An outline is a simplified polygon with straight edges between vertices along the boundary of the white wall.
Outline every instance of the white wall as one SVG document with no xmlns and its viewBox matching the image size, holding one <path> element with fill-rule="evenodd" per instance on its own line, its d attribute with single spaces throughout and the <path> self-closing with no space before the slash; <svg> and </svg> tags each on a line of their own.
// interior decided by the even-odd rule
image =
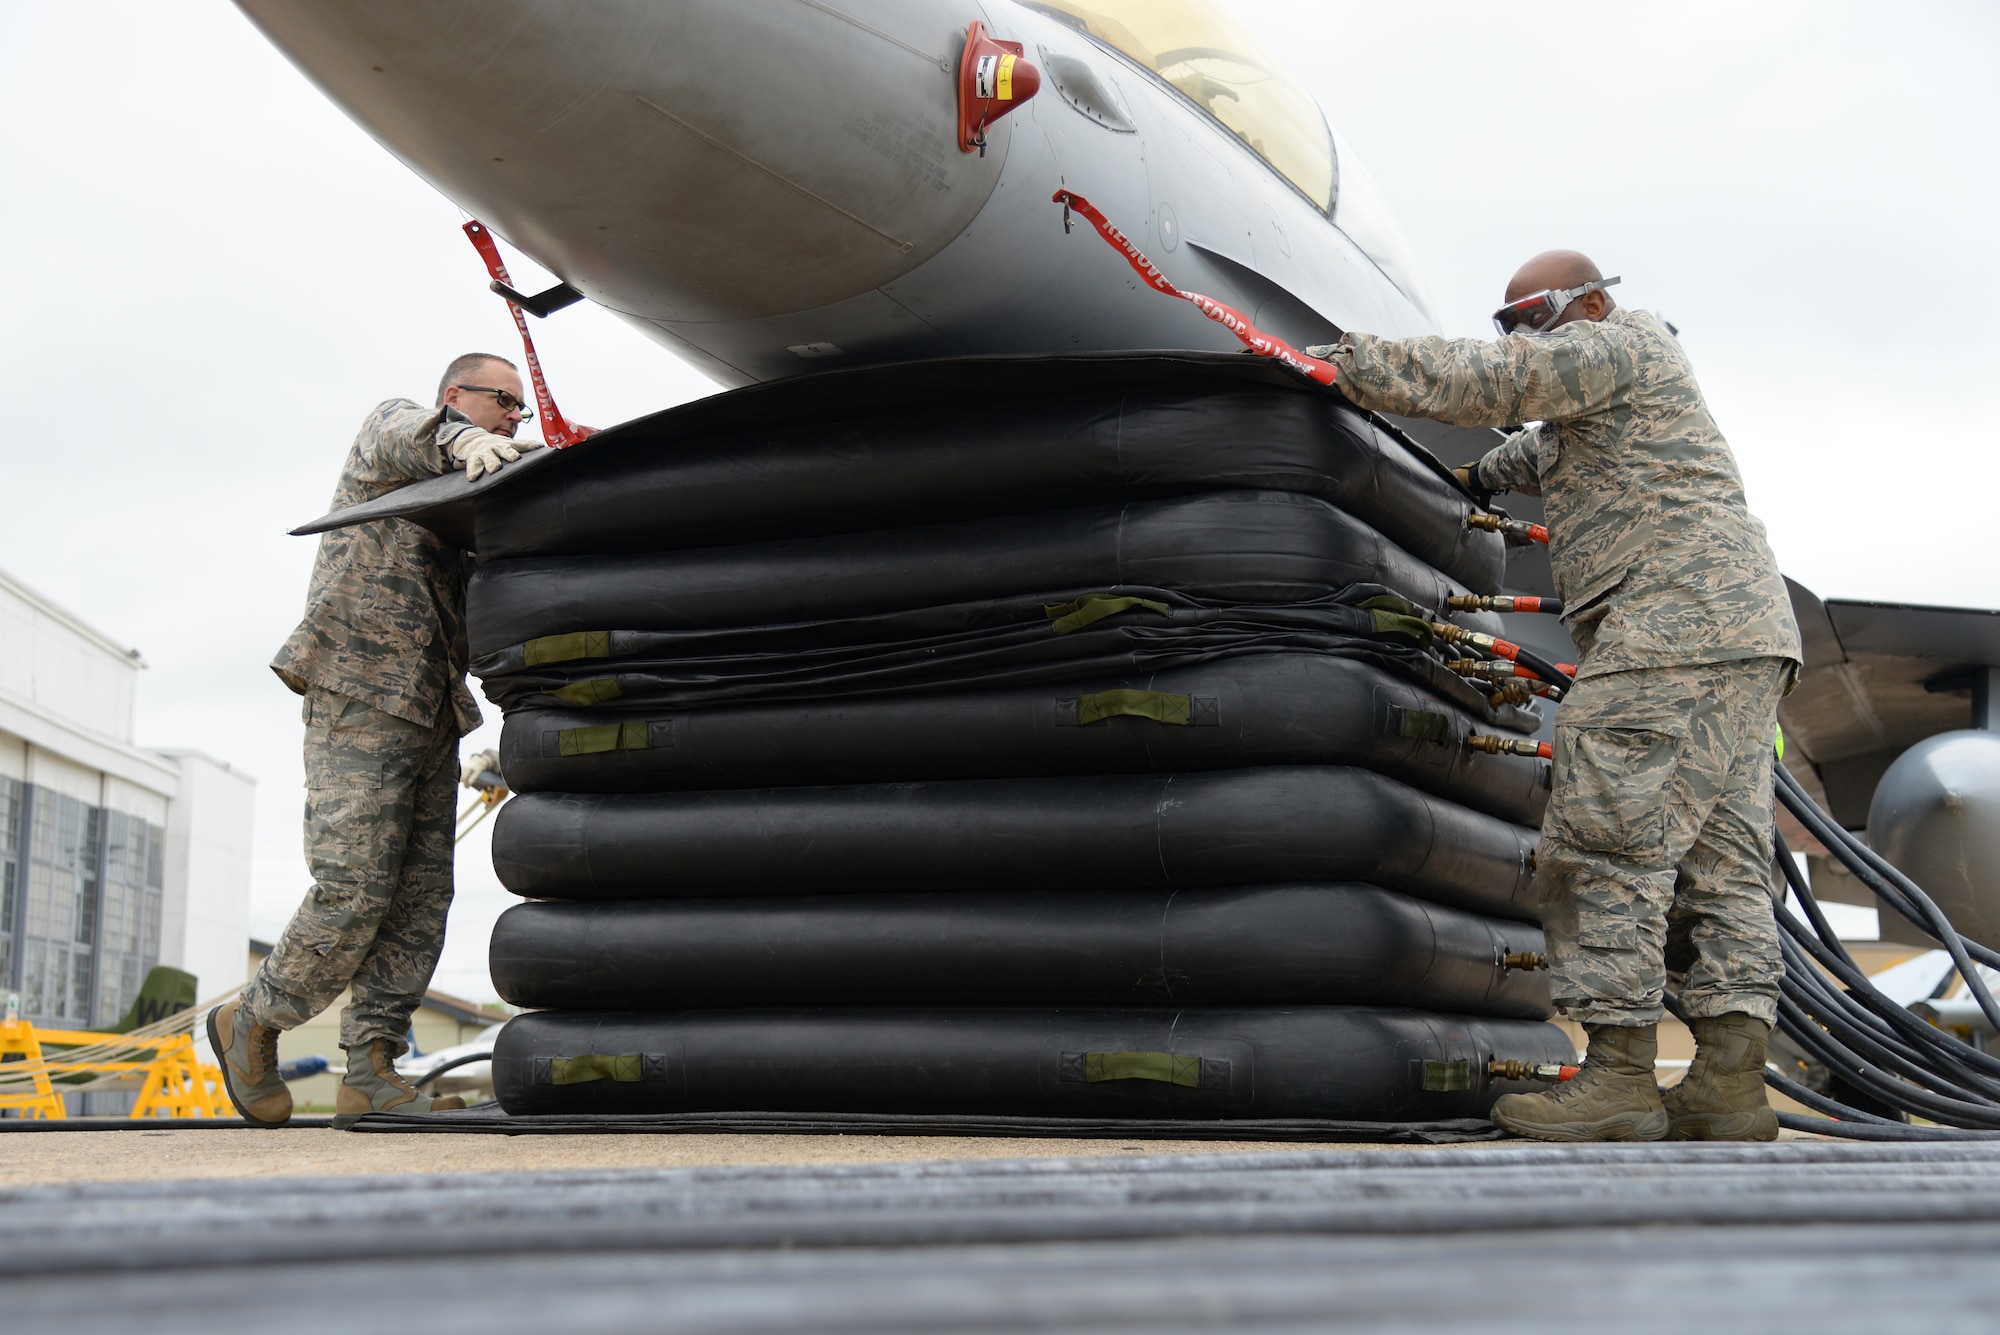
<svg viewBox="0 0 2000 1335">
<path fill-rule="evenodd" d="M 129 744 L 133 736 L 133 703 L 138 671 L 144 666 L 137 652 L 123 647 L 0 571 L 0 690 L 117 742 Z"/>
<path fill-rule="evenodd" d="M 203 1001 L 242 982 L 248 946 L 255 780 L 198 751 L 161 752 L 178 764 L 180 772 L 179 793 L 168 806 L 160 961 L 196 974 L 198 994 Z"/>
<path fill-rule="evenodd" d="M 58 793 L 94 807 L 99 805 L 102 794 L 104 776 L 100 771 L 39 746 L 29 748 L 26 778 L 29 783 L 42 790 Z"/>
</svg>

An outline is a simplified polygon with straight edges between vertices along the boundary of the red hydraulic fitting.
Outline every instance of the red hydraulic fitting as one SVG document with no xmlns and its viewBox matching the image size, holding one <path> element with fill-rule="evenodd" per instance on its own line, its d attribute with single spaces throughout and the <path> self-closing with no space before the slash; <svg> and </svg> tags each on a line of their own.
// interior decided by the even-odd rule
<svg viewBox="0 0 2000 1335">
<path fill-rule="evenodd" d="M 1542 1064 L 1496 1059 L 1489 1060 L 1488 1074 L 1490 1078 L 1504 1080 L 1532 1080 L 1552 1083 L 1570 1080 L 1580 1071 L 1580 1065 Z"/>
<path fill-rule="evenodd" d="M 1545 526 L 1512 519 L 1496 515 L 1475 512 L 1468 515 L 1468 527 L 1518 537 L 1544 544 L 1549 543 L 1549 532 Z"/>
<path fill-rule="evenodd" d="M 1523 596 L 1455 595 L 1448 598 L 1448 609 L 1458 611 L 1491 611 L 1505 613 L 1537 613 L 1559 615 L 1563 609 L 1561 599 Z"/>
<path fill-rule="evenodd" d="M 1466 739 L 1469 749 L 1495 755 L 1513 755 L 1548 759 L 1552 759 L 1553 752 L 1551 744 L 1527 739 L 1509 738 L 1492 735 L 1473 734 Z"/>
<path fill-rule="evenodd" d="M 1515 660 L 1520 652 L 1519 646 L 1511 642 L 1444 622 L 1432 622 L 1431 626 L 1435 635 L 1446 644 L 1466 644 L 1499 658 Z"/>
<path fill-rule="evenodd" d="M 1446 668 L 1460 675 L 1491 679 L 1510 679 L 1517 678 L 1538 682 L 1542 681 L 1541 675 L 1531 669 L 1510 661 L 1494 660 L 1457 659 L 1447 661 Z M 1575 665 L 1557 663 L 1557 669 L 1574 677 Z"/>
</svg>

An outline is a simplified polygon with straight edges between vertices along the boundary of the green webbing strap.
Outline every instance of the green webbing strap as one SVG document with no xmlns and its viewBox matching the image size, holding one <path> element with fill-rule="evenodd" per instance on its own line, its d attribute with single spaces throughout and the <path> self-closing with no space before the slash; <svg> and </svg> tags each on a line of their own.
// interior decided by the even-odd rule
<svg viewBox="0 0 2000 1335">
<path fill-rule="evenodd" d="M 1393 708 L 1398 717 L 1398 730 L 1401 737 L 1443 744 L 1450 742 L 1451 720 L 1446 714 L 1410 709 L 1397 706 Z"/>
<path fill-rule="evenodd" d="M 561 729 L 558 734 L 558 755 L 565 757 L 603 753 L 619 750 L 645 750 L 650 744 L 648 723 L 641 721 Z"/>
<path fill-rule="evenodd" d="M 1191 722 L 1193 702 L 1191 696 L 1132 689 L 1117 689 L 1077 697 L 1077 723 L 1081 727 L 1119 715 L 1145 717 L 1164 724 L 1185 726 Z"/>
<path fill-rule="evenodd" d="M 1468 1058 L 1448 1061 L 1426 1060 L 1422 1062 L 1421 1088 L 1427 1092 L 1445 1092 L 1466 1091 L 1471 1088 L 1471 1064 Z"/>
<path fill-rule="evenodd" d="M 1201 1059 L 1197 1056 L 1186 1056 L 1159 1052 L 1110 1051 L 1084 1053 L 1084 1079 L 1090 1083 L 1131 1079 L 1153 1081 L 1197 1089 L 1201 1083 Z"/>
<path fill-rule="evenodd" d="M 1383 595 L 1365 600 L 1360 606 L 1372 614 L 1375 634 L 1404 634 L 1414 637 L 1424 646 L 1428 646 L 1434 634 L 1430 618 L 1408 600 L 1396 595 Z"/>
<path fill-rule="evenodd" d="M 643 1079 L 644 1057 L 641 1053 L 613 1054 L 586 1053 L 570 1058 L 556 1057 L 549 1060 L 550 1083 L 557 1085 L 580 1084 L 606 1079 L 624 1083 L 637 1083 Z"/>
<path fill-rule="evenodd" d="M 576 681 L 551 693 L 557 697 L 577 706 L 589 706 L 615 699 L 623 694 L 617 677 L 600 677 Z"/>
<path fill-rule="evenodd" d="M 1044 613 L 1054 620 L 1053 630 L 1057 635 L 1066 634 L 1135 607 L 1141 607 L 1170 618 L 1173 610 L 1164 602 L 1132 596 L 1113 596 L 1092 594 L 1064 604 L 1045 605 Z"/>
<path fill-rule="evenodd" d="M 530 639 L 524 646 L 524 666 L 533 667 L 546 663 L 610 657 L 609 631 L 579 632 Z"/>
</svg>

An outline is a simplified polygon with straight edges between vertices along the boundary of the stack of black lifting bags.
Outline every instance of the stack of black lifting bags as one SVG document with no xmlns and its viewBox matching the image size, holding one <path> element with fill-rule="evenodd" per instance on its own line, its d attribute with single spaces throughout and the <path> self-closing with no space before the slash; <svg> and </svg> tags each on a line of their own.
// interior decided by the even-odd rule
<svg viewBox="0 0 2000 1335">
<path fill-rule="evenodd" d="M 495 986 L 520 1007 L 495 1050 L 496 1092 L 509 1113 L 830 1112 L 1071 1118 L 1429 1121 L 1482 1115 L 1501 1091 L 1490 1062 L 1560 1063 L 1573 1055 L 1549 1015 L 1528 867 L 1547 782 L 1544 762 L 1470 752 L 1467 734 L 1535 727 L 1448 674 L 1408 612 L 1500 586 L 1501 539 L 1466 528 L 1466 500 L 1420 450 L 1330 395 L 1221 358 L 1149 358 L 1079 375 L 1074 360 L 1016 366 L 1008 393 L 861 395 L 814 406 L 814 380 L 741 391 L 766 409 L 717 422 L 699 406 L 619 429 L 480 498 L 469 612 L 475 671 L 505 714 L 501 764 L 517 796 L 497 816 L 493 853 L 502 882 L 529 901 L 502 915 L 491 943 Z"/>
</svg>

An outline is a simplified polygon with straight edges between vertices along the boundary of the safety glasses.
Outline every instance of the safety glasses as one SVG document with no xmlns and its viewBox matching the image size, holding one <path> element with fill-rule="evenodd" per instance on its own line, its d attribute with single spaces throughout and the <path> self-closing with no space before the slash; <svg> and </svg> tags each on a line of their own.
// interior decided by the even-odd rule
<svg viewBox="0 0 2000 1335">
<path fill-rule="evenodd" d="M 1523 328 L 1537 332 L 1551 327 L 1571 302 L 1587 293 L 1604 289 L 1621 282 L 1619 277 L 1594 281 L 1569 289 L 1545 289 L 1508 303 L 1495 312 L 1493 318 L 1499 333 L 1504 336 Z"/>
<path fill-rule="evenodd" d="M 534 414 L 527 408 L 525 403 L 510 392 L 496 388 L 466 384 L 456 384 L 455 388 L 467 391 L 493 394 L 499 407 L 506 412 L 520 410 L 523 421 L 531 420 Z"/>
</svg>

